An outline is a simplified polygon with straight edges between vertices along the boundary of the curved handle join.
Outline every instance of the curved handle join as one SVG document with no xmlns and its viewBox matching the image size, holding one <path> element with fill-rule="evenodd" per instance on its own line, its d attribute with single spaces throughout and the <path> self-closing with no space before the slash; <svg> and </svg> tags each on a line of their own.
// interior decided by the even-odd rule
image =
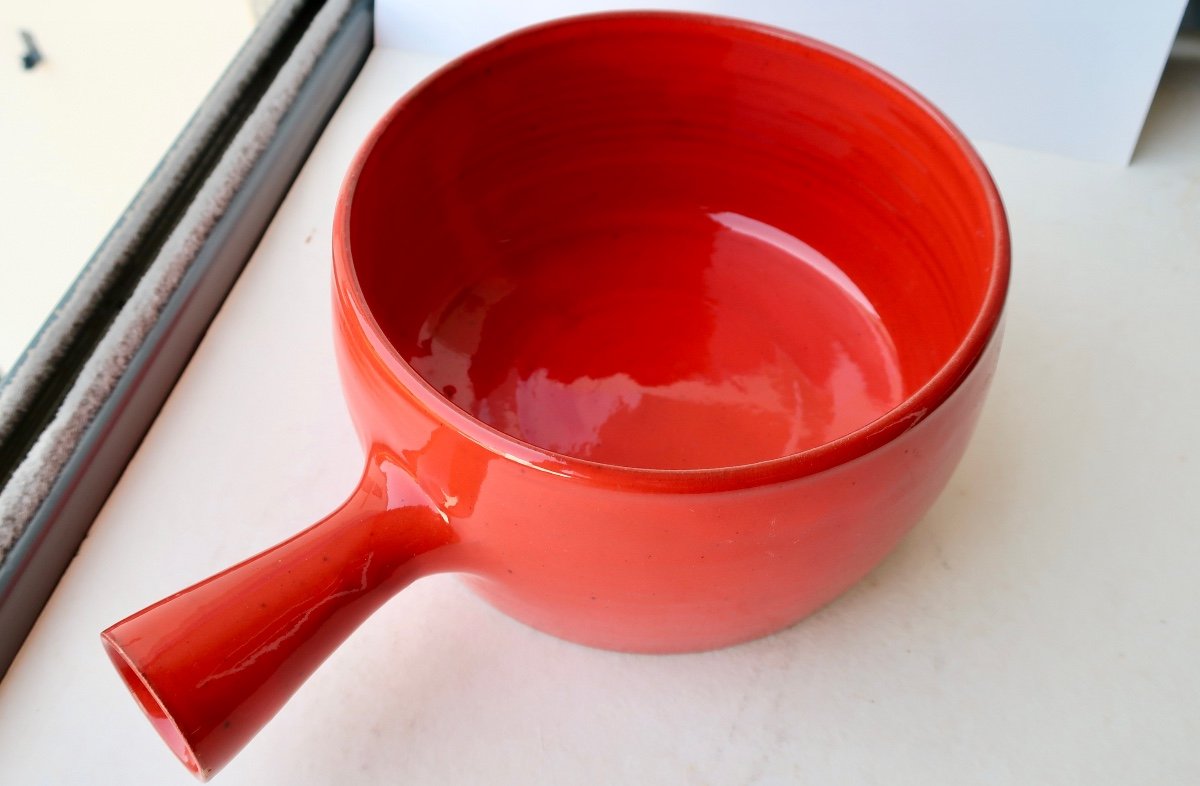
<svg viewBox="0 0 1200 786">
<path fill-rule="evenodd" d="M 387 599 L 424 573 L 417 558 L 457 540 L 444 513 L 430 502 L 403 469 L 390 461 L 372 458 L 356 492 L 335 513 L 285 542 L 153 605 L 105 630 L 101 636 L 107 653 L 156 729 L 189 770 L 205 781 L 220 769 L 271 719 L 291 695 L 356 627 Z"/>
</svg>

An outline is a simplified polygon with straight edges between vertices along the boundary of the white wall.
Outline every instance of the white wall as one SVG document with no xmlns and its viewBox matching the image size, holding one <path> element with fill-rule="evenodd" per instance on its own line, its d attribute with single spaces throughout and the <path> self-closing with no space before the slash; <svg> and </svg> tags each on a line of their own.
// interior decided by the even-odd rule
<svg viewBox="0 0 1200 786">
<path fill-rule="evenodd" d="M 695 10 L 748 18 L 781 26 L 834 43 L 881 65 L 926 94 L 974 138 L 1094 160 L 1128 163 L 1186 0 L 814 0 L 669 0 L 655 7 Z M 473 0 L 376 0 L 378 45 L 453 55 L 512 29 L 556 16 L 631 6 L 610 0 L 511 0 L 502 3 Z"/>
</svg>

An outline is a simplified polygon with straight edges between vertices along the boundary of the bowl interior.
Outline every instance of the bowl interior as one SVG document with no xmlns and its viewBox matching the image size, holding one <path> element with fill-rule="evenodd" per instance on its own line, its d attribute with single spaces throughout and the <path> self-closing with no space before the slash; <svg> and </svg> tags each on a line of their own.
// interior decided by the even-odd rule
<svg viewBox="0 0 1200 786">
<path fill-rule="evenodd" d="M 984 188 L 948 128 L 898 85 L 830 50 L 755 27 L 670 16 L 636 15 L 547 26 L 494 44 L 442 72 L 403 101 L 368 155 L 353 193 L 350 233 L 354 270 L 374 318 L 400 355 L 437 390 L 465 411 L 506 433 L 544 449 L 603 463 L 662 469 L 725 467 L 779 458 L 835 440 L 882 416 L 930 380 L 960 346 L 980 313 L 994 264 L 995 233 Z"/>
</svg>

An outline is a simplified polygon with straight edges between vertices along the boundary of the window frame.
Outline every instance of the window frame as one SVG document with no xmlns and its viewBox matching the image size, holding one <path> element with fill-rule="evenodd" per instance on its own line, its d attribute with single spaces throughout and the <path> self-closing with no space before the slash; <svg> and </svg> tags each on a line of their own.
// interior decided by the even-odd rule
<svg viewBox="0 0 1200 786">
<path fill-rule="evenodd" d="M 372 0 L 280 0 L 272 6 L 9 373 L 0 380 L 0 677 L 6 672 L 66 568 L 259 241 L 315 143 L 374 46 L 374 9 Z"/>
</svg>

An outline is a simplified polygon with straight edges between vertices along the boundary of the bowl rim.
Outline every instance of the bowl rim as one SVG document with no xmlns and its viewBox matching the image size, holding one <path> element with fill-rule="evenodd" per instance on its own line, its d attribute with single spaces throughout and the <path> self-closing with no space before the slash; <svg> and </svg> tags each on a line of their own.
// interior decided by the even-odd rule
<svg viewBox="0 0 1200 786">
<path fill-rule="evenodd" d="M 374 126 L 356 153 L 340 188 L 333 225 L 333 272 L 336 308 L 349 309 L 368 344 L 397 384 L 408 390 L 429 415 L 496 456 L 557 476 L 635 489 L 686 492 L 748 488 L 804 477 L 853 461 L 889 443 L 925 419 L 963 384 L 998 331 L 1010 279 L 1010 235 L 1002 201 L 987 167 L 961 131 L 925 97 L 893 75 L 859 57 L 834 46 L 799 33 L 751 21 L 702 13 L 671 11 L 608 11 L 560 18 L 521 28 L 450 60 L 405 93 Z M 370 310 L 353 262 L 350 227 L 357 184 L 372 153 L 395 118 L 428 86 L 491 52 L 556 29 L 578 26 L 584 34 L 592 23 L 644 22 L 658 19 L 736 35 L 773 38 L 837 61 L 869 77 L 932 120 L 958 152 L 961 173 L 980 186 L 994 233 L 990 274 L 981 305 L 969 329 L 952 354 L 924 384 L 878 418 L 841 437 L 789 455 L 746 464 L 688 469 L 645 468 L 596 462 L 543 448 L 498 430 L 451 402 L 415 371 L 388 340 Z"/>
</svg>

